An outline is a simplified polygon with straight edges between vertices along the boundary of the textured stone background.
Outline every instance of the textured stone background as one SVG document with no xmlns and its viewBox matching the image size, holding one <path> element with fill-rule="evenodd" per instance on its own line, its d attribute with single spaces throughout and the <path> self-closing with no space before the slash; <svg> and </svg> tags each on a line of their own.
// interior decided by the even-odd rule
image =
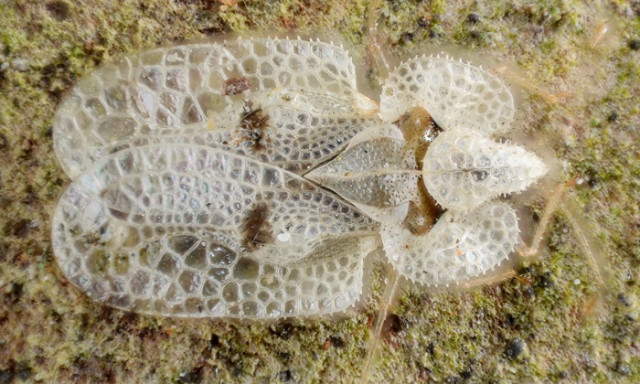
<svg viewBox="0 0 640 384">
<path fill-rule="evenodd" d="M 477 57 L 491 57 L 490 66 L 507 65 L 513 83 L 522 86 L 520 125 L 532 145 L 552 150 L 559 161 L 558 181 L 577 176 L 585 182 L 569 190 L 567 198 L 592 229 L 590 237 L 604 276 L 605 286 L 600 288 L 566 216 L 556 215 L 537 260 L 518 269 L 517 277 L 470 292 L 427 291 L 403 284 L 387 319 L 373 382 L 640 382 L 640 207 L 640 116 L 640 2 L 622 0 L 581 2 L 568 0 L 518 1 L 394 1 L 382 1 L 378 9 L 380 46 L 390 60 L 429 50 L 458 48 Z M 337 37 L 347 43 L 364 68 L 368 68 L 368 41 L 364 27 L 369 1 L 282 1 L 203 0 L 99 1 L 0 1 L 0 332 L 0 382 L 167 382 L 186 383 L 357 382 L 382 284 L 380 266 L 374 268 L 373 288 L 358 309 L 334 319 L 295 319 L 270 323 L 162 319 L 121 312 L 93 303 L 67 282 L 58 270 L 50 246 L 50 219 L 56 199 L 69 182 L 52 153 L 51 122 L 57 103 L 77 78 L 120 55 L 145 48 L 210 37 L 224 32 L 280 31 Z M 529 203 L 528 216 L 540 214 L 548 188 Z M 375 71 L 366 72 L 366 81 L 376 84 Z"/>
</svg>

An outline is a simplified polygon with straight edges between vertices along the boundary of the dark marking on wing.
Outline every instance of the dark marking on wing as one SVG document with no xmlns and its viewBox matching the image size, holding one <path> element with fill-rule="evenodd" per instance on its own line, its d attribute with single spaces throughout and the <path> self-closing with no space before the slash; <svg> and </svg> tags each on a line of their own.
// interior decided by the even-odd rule
<svg viewBox="0 0 640 384">
<path fill-rule="evenodd" d="M 240 77 L 235 77 L 228 79 L 225 83 L 223 87 L 223 94 L 226 96 L 231 96 L 239 94 L 246 91 L 250 89 L 250 82 L 246 77 L 242 76 Z"/>
<path fill-rule="evenodd" d="M 262 245 L 272 243 L 274 242 L 273 230 L 269 221 L 269 208 L 266 202 L 258 202 L 253 205 L 245 217 L 244 217 L 241 229 L 242 231 L 242 245 L 248 252 L 252 252 L 256 250 Z"/>
<path fill-rule="evenodd" d="M 266 132 L 268 125 L 269 116 L 265 114 L 261 107 L 253 108 L 253 104 L 251 101 L 247 101 L 243 107 L 243 111 L 240 124 L 240 140 L 246 147 L 250 147 L 257 151 L 264 149 L 265 140 L 267 142 Z"/>
</svg>

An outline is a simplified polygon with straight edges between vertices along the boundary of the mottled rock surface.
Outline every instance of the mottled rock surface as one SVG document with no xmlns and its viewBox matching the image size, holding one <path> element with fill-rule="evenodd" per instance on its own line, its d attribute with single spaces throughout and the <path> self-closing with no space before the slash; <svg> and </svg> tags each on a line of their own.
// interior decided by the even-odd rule
<svg viewBox="0 0 640 384">
<path fill-rule="evenodd" d="M 521 91 L 518 121 L 521 139 L 556 155 L 559 181 L 577 177 L 578 184 L 569 190 L 569 201 L 585 222 L 598 224 L 589 237 L 604 276 L 605 288 L 599 288 L 594 270 L 582 253 L 567 215 L 556 215 L 537 259 L 517 270 L 517 277 L 471 292 L 427 291 L 403 283 L 384 334 L 372 378 L 378 382 L 639 382 L 640 216 L 640 121 L 637 101 L 640 94 L 640 8 L 635 2 L 607 1 L 591 5 L 580 2 L 554 1 L 479 2 L 465 1 L 443 2 L 436 1 L 380 2 L 378 41 L 392 64 L 421 52 L 458 51 L 472 58 L 487 58 L 486 66 L 507 73 Z M 375 87 L 376 73 L 363 70 L 369 61 L 364 24 L 369 2 L 241 1 L 169 0 L 109 2 L 99 0 L 83 6 L 67 0 L 15 1 L 0 1 L 0 226 L 0 382 L 174 382 L 178 383 L 237 382 L 355 382 L 359 376 L 369 330 L 383 283 L 381 264 L 373 265 L 371 287 L 361 307 L 340 317 L 261 323 L 247 323 L 212 320 L 184 321 L 135 315 L 97 305 L 66 282 L 53 259 L 50 243 L 50 221 L 55 202 L 69 182 L 52 152 L 51 121 L 59 101 L 79 77 L 123 54 L 178 41 L 205 39 L 223 32 L 279 31 L 316 37 L 332 30 L 335 38 L 345 41 L 362 66 L 362 85 Z M 524 214 L 533 222 L 541 212 L 550 187 L 531 200 Z"/>
</svg>

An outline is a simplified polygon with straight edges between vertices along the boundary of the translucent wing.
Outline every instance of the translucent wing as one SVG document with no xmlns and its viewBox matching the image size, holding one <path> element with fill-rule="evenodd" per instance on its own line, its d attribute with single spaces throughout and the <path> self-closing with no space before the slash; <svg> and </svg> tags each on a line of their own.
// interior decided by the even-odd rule
<svg viewBox="0 0 640 384">
<path fill-rule="evenodd" d="M 430 146 L 423 161 L 423 179 L 429 192 L 439 204 L 448 209 L 465 212 L 472 210 L 489 200 L 504 194 L 522 191 L 546 174 L 548 167 L 535 155 L 518 146 L 498 143 L 486 138 L 475 132 L 447 131 L 440 134 Z"/>
<path fill-rule="evenodd" d="M 336 148 L 340 148 L 367 123 L 360 117 L 354 106 L 360 103 L 361 96 L 357 93 L 354 66 L 345 49 L 327 43 L 276 39 L 239 40 L 217 44 L 194 44 L 155 49 L 123 58 L 120 62 L 100 68 L 78 82 L 61 104 L 54 119 L 54 148 L 65 170 L 73 179 L 101 157 L 135 143 L 137 139 L 155 142 L 172 142 L 178 139 L 195 141 L 205 145 L 230 147 L 247 156 L 278 164 L 289 164 L 290 170 L 300 173 L 328 158 Z"/>
<path fill-rule="evenodd" d="M 390 262 L 397 271 L 405 277 L 415 282 L 426 285 L 446 285 L 463 283 L 489 272 L 506 260 L 518 242 L 518 225 L 515 211 L 507 204 L 494 202 L 483 206 L 467 215 L 456 216 L 450 211 L 445 213 L 428 234 L 417 236 L 397 225 L 382 223 L 381 235 L 384 249 Z"/>
<path fill-rule="evenodd" d="M 447 57 L 433 56 L 428 57 L 422 56 L 404 62 L 392 73 L 383 87 L 380 108 L 380 115 L 385 121 L 394 122 L 413 107 L 419 106 L 425 109 L 444 130 L 463 128 L 470 129 L 489 134 L 503 132 L 509 128 L 515 111 L 512 94 L 503 82 L 495 76 L 479 67 Z"/>
<path fill-rule="evenodd" d="M 119 308 L 152 314 L 197 317 L 212 316 L 263 318 L 327 313 L 342 310 L 353 304 L 360 294 L 362 282 L 362 261 L 374 243 L 376 226 L 371 220 L 333 195 L 286 171 L 217 149 L 177 144 L 139 147 L 120 151 L 103 159 L 72 183 L 59 202 L 53 221 L 53 247 L 58 262 L 68 279 L 94 299 Z"/>
<path fill-rule="evenodd" d="M 391 217 L 396 217 L 402 220 L 406 214 L 409 201 L 415 198 L 417 194 L 418 175 L 406 171 L 417 169 L 413 151 L 408 151 L 406 144 L 398 128 L 393 125 L 381 125 L 371 127 L 355 136 L 344 151 L 338 156 L 326 164 L 315 169 L 304 176 L 334 191 L 360 208 L 378 221 L 387 220 Z"/>
</svg>

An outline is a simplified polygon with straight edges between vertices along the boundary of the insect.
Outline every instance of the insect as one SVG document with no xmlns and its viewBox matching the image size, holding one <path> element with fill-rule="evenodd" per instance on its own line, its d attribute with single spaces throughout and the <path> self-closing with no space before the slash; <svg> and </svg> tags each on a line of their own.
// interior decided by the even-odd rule
<svg viewBox="0 0 640 384">
<path fill-rule="evenodd" d="M 364 257 L 380 247 L 395 270 L 407 279 L 426 285 L 462 284 L 491 274 L 520 243 L 515 209 L 495 198 L 523 190 L 546 174 L 547 168 L 537 156 L 516 145 L 496 142 L 492 137 L 508 130 L 515 110 L 510 90 L 496 77 L 478 67 L 446 57 L 417 57 L 398 66 L 385 83 L 379 105 L 358 92 L 353 62 L 344 48 L 324 42 L 267 38 L 238 40 L 215 44 L 190 44 L 146 51 L 100 69 L 80 81 L 61 104 L 54 121 L 55 151 L 64 169 L 73 181 L 58 203 L 53 222 L 53 246 L 58 263 L 68 279 L 95 300 L 121 309 L 166 316 L 195 317 L 229 317 L 253 319 L 316 315 L 342 311 L 354 304 L 362 293 Z"/>
</svg>

